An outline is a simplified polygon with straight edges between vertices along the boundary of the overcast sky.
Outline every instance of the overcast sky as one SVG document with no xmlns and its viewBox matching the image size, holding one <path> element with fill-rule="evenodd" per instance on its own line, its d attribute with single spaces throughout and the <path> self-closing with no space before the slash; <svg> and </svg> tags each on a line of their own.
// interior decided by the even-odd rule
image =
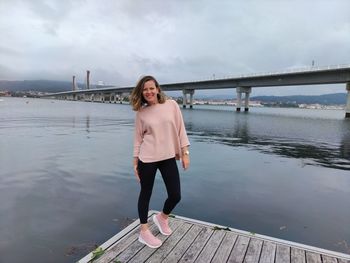
<svg viewBox="0 0 350 263">
<path fill-rule="evenodd" d="M 79 82 L 84 82 L 86 69 L 90 69 L 92 84 L 100 80 L 108 84 L 133 86 L 141 75 L 152 74 L 162 83 L 205 79 L 260 72 L 279 71 L 297 68 L 310 67 L 314 61 L 315 66 L 324 66 L 350 63 L 350 0 L 342 0 L 192 0 L 57 0 L 43 1 L 37 0 L 0 0 L 0 79 L 8 80 L 43 79 L 71 81 L 72 75 L 76 75 Z M 252 95 L 311 94 L 339 92 L 345 92 L 345 85 L 327 85 L 312 87 L 293 87 L 254 89 Z"/>
</svg>

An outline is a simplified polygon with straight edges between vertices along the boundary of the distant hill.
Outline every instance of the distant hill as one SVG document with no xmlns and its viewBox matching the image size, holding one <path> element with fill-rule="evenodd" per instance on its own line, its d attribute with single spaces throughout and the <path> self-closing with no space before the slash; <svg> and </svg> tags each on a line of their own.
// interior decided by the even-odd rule
<svg viewBox="0 0 350 263">
<path fill-rule="evenodd" d="M 334 105 L 341 105 L 346 104 L 347 93 L 334 93 L 333 94 L 315 95 L 305 95 L 283 96 L 258 96 L 252 97 L 249 99 L 254 100 L 270 103 L 283 103 L 306 104 L 311 104 Z"/>
<path fill-rule="evenodd" d="M 68 91 L 72 90 L 72 82 L 62 81 L 40 80 L 35 80 L 13 81 L 6 81 L 0 80 L 0 90 L 15 91 L 31 91 L 52 92 L 57 92 Z M 83 87 L 82 83 L 77 85 L 82 88 Z"/>
</svg>

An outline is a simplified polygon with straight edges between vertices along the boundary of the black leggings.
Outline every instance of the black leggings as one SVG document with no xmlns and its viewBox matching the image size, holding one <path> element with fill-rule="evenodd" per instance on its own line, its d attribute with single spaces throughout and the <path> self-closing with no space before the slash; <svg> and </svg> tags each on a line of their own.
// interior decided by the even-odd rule
<svg viewBox="0 0 350 263">
<path fill-rule="evenodd" d="M 180 200 L 181 199 L 179 174 L 175 158 L 164 160 L 156 162 L 148 163 L 144 163 L 140 160 L 138 160 L 138 171 L 140 179 L 141 189 L 138 201 L 138 211 L 141 224 L 147 223 L 148 212 L 149 208 L 149 204 L 151 196 L 157 169 L 159 169 L 166 187 L 168 197 L 164 204 L 163 213 L 170 214 L 173 209 Z"/>
</svg>

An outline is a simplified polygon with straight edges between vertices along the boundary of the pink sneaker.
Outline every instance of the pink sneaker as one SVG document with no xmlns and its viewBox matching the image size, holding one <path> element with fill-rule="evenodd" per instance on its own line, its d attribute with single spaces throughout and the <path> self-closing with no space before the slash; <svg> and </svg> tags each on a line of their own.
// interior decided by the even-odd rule
<svg viewBox="0 0 350 263">
<path fill-rule="evenodd" d="M 162 245 L 162 241 L 153 235 L 150 230 L 145 230 L 147 231 L 140 231 L 140 234 L 138 239 L 139 241 L 140 242 L 146 245 L 151 248 L 157 248 L 161 246 Z"/>
<path fill-rule="evenodd" d="M 159 215 L 153 215 L 152 219 L 157 226 L 160 232 L 164 235 L 169 236 L 172 232 L 172 231 L 169 227 L 168 223 L 168 219 L 164 219 L 161 215 L 162 214 L 157 214 Z"/>
</svg>

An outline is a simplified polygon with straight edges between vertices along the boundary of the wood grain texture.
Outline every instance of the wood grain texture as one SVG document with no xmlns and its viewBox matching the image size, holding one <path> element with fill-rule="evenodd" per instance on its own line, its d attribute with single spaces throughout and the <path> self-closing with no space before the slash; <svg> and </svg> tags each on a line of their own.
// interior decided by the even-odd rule
<svg viewBox="0 0 350 263">
<path fill-rule="evenodd" d="M 141 246 L 142 244 L 142 249 L 133 257 L 128 261 L 130 262 L 143 262 L 147 260 L 156 250 L 152 248 L 150 248 L 144 245 L 137 241 Z M 180 227 L 184 224 L 184 222 L 179 220 L 174 220 L 170 219 L 169 221 L 169 225 L 170 227 L 174 232 Z M 157 237 L 162 240 L 163 243 L 168 237 L 168 236 L 161 235 L 158 230 L 158 234 Z M 117 258 L 118 260 L 120 259 L 118 258 Z"/>
<path fill-rule="evenodd" d="M 233 248 L 229 258 L 227 262 L 232 263 L 239 263 L 243 262 L 248 246 L 250 239 L 249 237 L 243 236 L 238 236 L 237 240 Z"/>
<path fill-rule="evenodd" d="M 291 248 L 291 263 L 305 263 L 306 261 L 305 251 L 301 249 L 296 248 L 292 247 L 294 248 Z"/>
<path fill-rule="evenodd" d="M 228 259 L 232 249 L 237 239 L 238 235 L 227 231 L 225 234 L 225 235 L 220 246 L 215 254 L 214 258 L 212 259 L 211 263 L 217 263 L 226 262 Z"/>
<path fill-rule="evenodd" d="M 163 263 L 169 263 L 178 262 L 183 255 L 186 251 L 189 248 L 203 228 L 203 227 L 198 226 L 196 225 L 192 225 L 190 229 L 186 234 L 178 243 L 165 259 L 164 258 Z"/>
<path fill-rule="evenodd" d="M 321 255 L 319 254 L 307 251 L 306 252 L 306 262 L 309 263 L 319 263 L 323 262 L 321 260 Z"/>
<path fill-rule="evenodd" d="M 184 223 L 171 234 L 168 239 L 165 240 L 161 247 L 158 248 L 146 262 L 151 263 L 158 263 L 163 261 L 167 256 L 172 249 L 182 238 L 187 232 L 191 226 L 192 225 L 188 223 Z"/>
<path fill-rule="evenodd" d="M 278 263 L 289 263 L 290 261 L 290 247 L 288 246 L 278 244 L 276 248 L 276 255 L 275 262 Z"/>
<path fill-rule="evenodd" d="M 275 261 L 276 245 L 277 244 L 268 241 L 264 241 L 262 249 L 262 252 L 260 258 L 259 263 L 272 263 Z"/>
<path fill-rule="evenodd" d="M 210 228 L 206 227 L 205 228 L 201 230 L 201 231 L 195 240 L 182 257 L 179 262 L 184 263 L 184 262 L 189 263 L 194 262 L 202 250 L 212 234 L 213 234 L 214 231 Z"/>
<path fill-rule="evenodd" d="M 225 231 L 219 230 L 215 230 L 213 234 L 209 240 L 208 241 L 204 248 L 199 255 L 195 262 L 210 262 L 219 246 L 225 234 Z"/>
</svg>

